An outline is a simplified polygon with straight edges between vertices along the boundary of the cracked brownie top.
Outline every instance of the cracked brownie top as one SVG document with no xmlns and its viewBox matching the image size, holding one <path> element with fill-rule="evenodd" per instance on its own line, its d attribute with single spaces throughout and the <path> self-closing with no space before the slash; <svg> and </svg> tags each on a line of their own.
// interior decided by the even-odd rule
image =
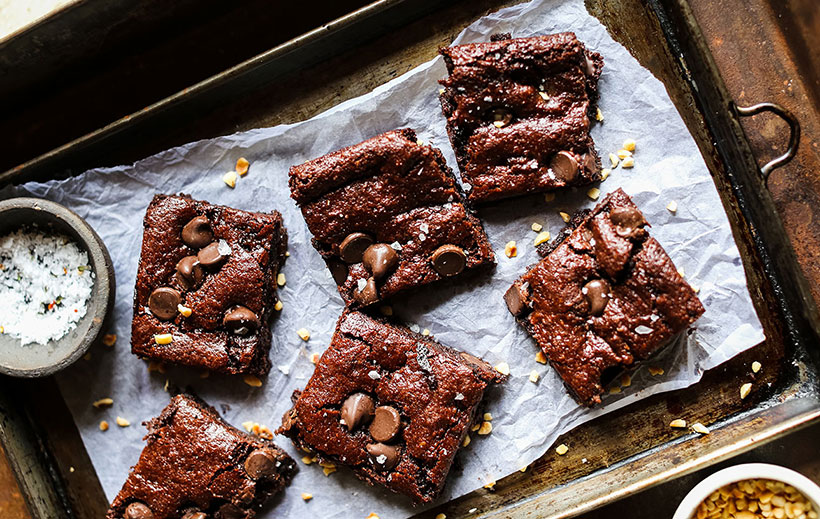
<svg viewBox="0 0 820 519">
<path fill-rule="evenodd" d="M 504 296 L 510 311 L 532 336 L 564 381 L 580 402 L 590 405 L 600 402 L 604 387 L 617 373 L 656 352 L 705 312 L 694 291 L 683 278 L 659 243 L 649 235 L 643 214 L 622 190 L 618 190 L 609 195 L 591 211 L 575 216 L 570 229 L 541 251 L 546 256 L 514 283 Z"/>
<path fill-rule="evenodd" d="M 349 465 L 360 479 L 412 497 L 417 502 L 429 502 L 439 494 L 457 451 L 469 429 L 488 385 L 502 382 L 506 378 L 485 362 L 471 355 L 451 349 L 404 327 L 354 311 L 346 311 L 341 317 L 329 348 L 325 351 L 304 391 L 294 394 L 294 406 L 284 417 L 280 432 L 292 438 L 296 445 L 316 453 L 320 460 Z"/>
<path fill-rule="evenodd" d="M 603 58 L 597 53 L 588 51 L 572 32 L 518 39 L 503 35 L 495 41 L 454 46 L 440 50 L 448 69 L 449 77 L 441 82 L 444 87 L 440 99 L 451 142 L 455 150 L 465 190 L 472 201 L 485 202 L 522 194 L 593 182 L 600 179 L 600 162 L 589 134 L 590 115 L 595 114 L 598 95 L 597 83 L 603 67 Z"/>
</svg>

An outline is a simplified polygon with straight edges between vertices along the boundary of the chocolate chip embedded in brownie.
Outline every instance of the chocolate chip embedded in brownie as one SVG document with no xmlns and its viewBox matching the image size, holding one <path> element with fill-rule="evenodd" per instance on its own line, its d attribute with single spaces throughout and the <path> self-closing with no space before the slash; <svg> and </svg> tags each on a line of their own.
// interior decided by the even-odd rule
<svg viewBox="0 0 820 519">
<path fill-rule="evenodd" d="M 618 189 L 603 200 L 592 210 L 573 220 L 574 229 L 559 236 L 559 241 L 544 249 L 545 257 L 514 283 L 505 295 L 508 308 L 535 340 L 576 398 L 585 405 L 600 403 L 604 387 L 616 374 L 655 353 L 700 317 L 705 310 L 694 291 L 683 278 L 659 243 L 649 235 L 643 214 L 622 190 Z"/>
<path fill-rule="evenodd" d="M 463 203 L 463 195 L 439 150 L 419 142 L 413 130 L 403 129 L 389 132 L 291 168 L 289 181 L 292 195 L 301 209 L 313 238 L 313 243 L 328 265 L 346 304 L 363 307 L 390 297 L 402 291 L 494 263 L 494 254 L 480 222 Z"/>
<path fill-rule="evenodd" d="M 131 342 L 133 353 L 141 357 L 165 362 L 199 367 L 228 374 L 245 373 L 265 375 L 271 366 L 268 357 L 271 342 L 269 323 L 276 297 L 276 277 L 285 257 L 287 234 L 279 213 L 254 213 L 211 204 L 182 196 L 155 195 L 145 214 L 143 240 L 135 291 Z"/>
<path fill-rule="evenodd" d="M 148 433 L 146 437 L 147 445 L 106 515 L 106 519 L 251 519 L 269 497 L 282 491 L 296 472 L 295 462 L 271 441 L 244 433 L 224 422 L 214 409 L 195 397 L 187 395 L 176 395 L 158 417 L 146 422 Z"/>
<path fill-rule="evenodd" d="M 600 179 L 600 162 L 590 135 L 590 117 L 597 112 L 598 82 L 603 66 L 601 55 L 587 50 L 572 32 L 518 39 L 500 38 L 490 42 L 461 45 L 440 49 L 450 76 L 441 82 L 444 88 L 440 98 L 451 142 L 455 151 L 464 187 L 471 201 L 485 202 L 523 194 L 591 183 Z"/>
<path fill-rule="evenodd" d="M 283 418 L 283 425 L 279 432 L 291 438 L 298 447 L 308 448 L 323 460 L 349 466 L 360 479 L 412 497 L 416 502 L 429 503 L 440 493 L 456 453 L 469 429 L 488 385 L 503 382 L 506 378 L 482 360 L 466 353 L 461 353 L 403 327 L 353 311 L 346 311 L 340 319 L 330 345 L 323 355 L 304 391 L 294 393 L 294 406 Z"/>
</svg>

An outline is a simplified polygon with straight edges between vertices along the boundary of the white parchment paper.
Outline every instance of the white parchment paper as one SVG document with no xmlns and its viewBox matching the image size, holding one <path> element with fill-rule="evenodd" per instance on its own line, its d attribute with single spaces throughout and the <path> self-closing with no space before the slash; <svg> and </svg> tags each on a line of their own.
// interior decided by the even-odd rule
<svg viewBox="0 0 820 519">
<path fill-rule="evenodd" d="M 29 193 L 65 204 L 87 219 L 103 238 L 116 265 L 117 293 L 112 330 L 119 337 L 115 347 L 94 349 L 90 360 L 80 362 L 60 375 L 58 380 L 109 499 L 116 494 L 143 447 L 141 421 L 154 417 L 168 402 L 165 383 L 190 388 L 219 409 L 231 424 L 255 421 L 276 429 L 293 390 L 304 386 L 312 371 L 309 354 L 325 350 L 343 306 L 333 281 L 313 247 L 303 220 L 287 189 L 287 167 L 397 127 L 414 127 L 421 138 L 442 148 L 450 165 L 456 168 L 437 98 L 438 80 L 447 74 L 441 59 L 435 59 L 357 99 L 350 100 L 308 121 L 195 142 L 157 154 L 129 166 L 92 170 L 70 180 L 27 185 L 0 193 L 4 197 Z M 438 340 L 496 363 L 507 361 L 513 373 L 507 384 L 488 395 L 495 426 L 490 436 L 474 438 L 470 446 L 460 452 L 442 499 L 459 496 L 523 467 L 541 456 L 559 434 L 581 423 L 655 393 L 686 387 L 699 380 L 703 371 L 762 341 L 764 335 L 751 303 L 741 262 L 715 187 L 694 142 L 660 82 L 655 79 L 586 12 L 582 0 L 540 0 L 506 9 L 477 21 L 461 33 L 455 42 L 486 41 L 492 32 L 510 32 L 516 37 L 573 30 L 589 47 L 604 54 L 605 66 L 600 85 L 604 123 L 595 125 L 593 135 L 601 155 L 618 150 L 626 137 L 637 140 L 634 169 L 616 169 L 601 186 L 602 195 L 622 186 L 652 222 L 652 232 L 696 288 L 707 310 L 691 334 L 651 363 L 666 370 L 662 376 L 651 376 L 644 365 L 621 394 L 606 396 L 603 406 L 591 411 L 574 403 L 551 368 L 534 362 L 535 345 L 508 313 L 501 295 L 536 257 L 530 225 L 537 221 L 554 234 L 563 226 L 557 211 L 571 212 L 594 204 L 582 190 L 560 193 L 552 203 L 537 195 L 509 201 L 480 212 L 499 262 L 495 273 L 468 282 L 429 286 L 394 304 L 395 312 L 407 321 L 431 330 Z M 189 192 L 193 197 L 248 210 L 280 210 L 290 234 L 290 257 L 284 269 L 288 282 L 281 295 L 285 308 L 273 326 L 272 371 L 263 388 L 249 388 L 240 378 L 208 377 L 185 368 L 168 368 L 166 373 L 152 372 L 128 351 L 132 298 L 142 234 L 141 219 L 152 196 L 156 193 Z M 383 518 L 403 518 L 416 512 L 405 499 L 366 486 L 344 469 L 326 478 L 319 467 L 302 465 L 286 494 L 262 517 L 298 517 L 320 510 L 323 518 L 362 517 L 375 511 Z M 231 191 L 220 179 L 242 155 L 251 161 L 250 173 Z M 519 242 L 519 256 L 507 259 L 502 250 L 509 239 Z M 95 399 L 112 396 L 114 407 L 100 410 L 90 406 Z M 133 425 L 122 429 L 113 424 L 116 415 L 129 419 Z M 295 332 L 304 327 L 311 331 L 311 339 L 304 343 Z M 296 458 L 300 456 L 287 439 L 276 440 Z M 527 379 L 533 368 L 542 376 L 536 385 Z M 113 425 L 106 433 L 98 429 L 100 419 Z M 678 202 L 676 214 L 665 209 L 670 201 Z M 313 500 L 305 504 L 300 493 L 313 493 Z"/>
</svg>

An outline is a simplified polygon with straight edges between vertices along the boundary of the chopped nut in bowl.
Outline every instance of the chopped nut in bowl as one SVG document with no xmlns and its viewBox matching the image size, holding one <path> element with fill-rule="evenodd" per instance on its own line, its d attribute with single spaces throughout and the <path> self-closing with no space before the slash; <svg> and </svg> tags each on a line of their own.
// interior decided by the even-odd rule
<svg viewBox="0 0 820 519">
<path fill-rule="evenodd" d="M 700 519 L 723 518 L 748 519 L 765 518 L 788 519 L 817 519 L 820 500 L 820 487 L 805 476 L 786 468 L 769 464 L 754 463 L 733 466 L 721 470 L 706 478 L 692 489 L 683 500 L 674 514 L 673 519 Z"/>
</svg>

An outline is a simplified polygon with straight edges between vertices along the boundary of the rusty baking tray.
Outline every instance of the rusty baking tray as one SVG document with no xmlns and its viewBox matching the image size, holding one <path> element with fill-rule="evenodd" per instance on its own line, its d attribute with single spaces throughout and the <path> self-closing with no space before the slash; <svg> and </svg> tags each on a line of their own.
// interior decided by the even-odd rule
<svg viewBox="0 0 820 519">
<path fill-rule="evenodd" d="M 768 340 L 705 374 L 701 382 L 690 388 L 654 396 L 578 427 L 557 440 L 575 446 L 563 457 L 549 452 L 526 471 L 503 478 L 492 490 L 482 489 L 417 516 L 427 518 L 443 512 L 447 517 L 518 518 L 559 518 L 575 516 L 627 495 L 731 457 L 820 418 L 820 390 L 818 383 L 820 331 L 816 310 L 766 186 L 766 175 L 776 164 L 760 169 L 738 121 L 741 116 L 763 110 L 775 111 L 787 120 L 794 135 L 782 164 L 795 153 L 800 127 L 792 115 L 768 104 L 751 110 L 734 106 L 686 0 L 587 0 L 588 9 L 646 66 L 664 82 L 700 148 L 713 177 L 730 220 L 747 275 L 750 290 Z M 90 167 L 123 163 L 193 139 L 307 118 L 347 98 L 362 94 L 434 56 L 438 46 L 447 44 L 462 27 L 488 11 L 514 4 L 517 0 L 482 0 L 430 3 L 396 0 L 381 0 L 73 142 L 0 175 L 0 184 L 74 173 Z M 53 382 L 3 379 L 0 395 L 0 435 L 34 518 L 101 517 L 107 505 L 93 468 Z M 708 424 L 713 433 L 702 437 L 668 428 L 673 417 Z M 761 361 L 765 368 L 755 376 L 754 392 L 741 400 L 738 387 L 749 378 L 751 360 Z"/>
</svg>

